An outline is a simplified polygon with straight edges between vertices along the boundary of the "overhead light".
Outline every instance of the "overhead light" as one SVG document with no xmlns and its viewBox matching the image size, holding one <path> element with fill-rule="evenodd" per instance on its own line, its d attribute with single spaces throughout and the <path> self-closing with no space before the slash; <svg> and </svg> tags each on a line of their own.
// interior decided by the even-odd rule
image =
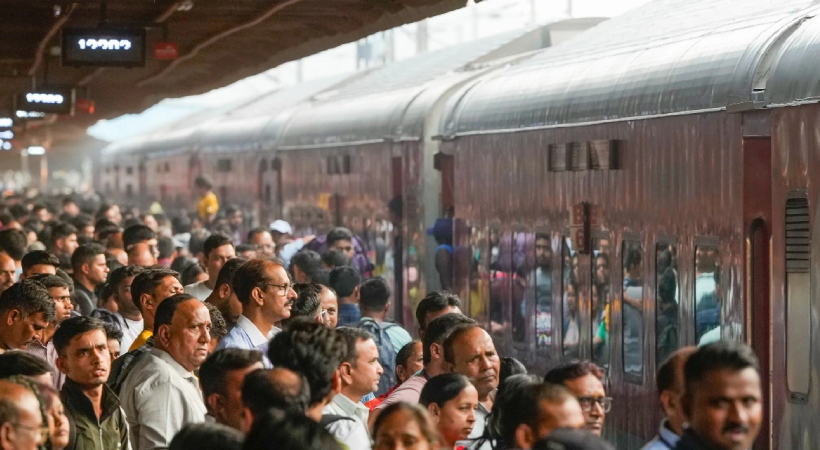
<svg viewBox="0 0 820 450">
<path fill-rule="evenodd" d="M 3 150 L 11 150 L 12 148 L 12 147 L 11 143 L 7 142 L 4 142 L 2 145 Z"/>
<path fill-rule="evenodd" d="M 189 11 L 193 8 L 194 4 L 195 3 L 191 0 L 185 0 L 178 6 L 177 11 Z"/>
<path fill-rule="evenodd" d="M 0 117 L 0 128 L 11 128 L 13 125 L 13 119 L 10 117 Z"/>
<path fill-rule="evenodd" d="M 14 134 L 13 131 L 9 130 L 5 130 L 7 131 L 0 131 L 0 139 L 9 140 L 14 138 Z"/>
<path fill-rule="evenodd" d="M 15 115 L 19 118 L 27 119 L 34 118 L 41 118 L 45 117 L 45 113 L 41 112 L 27 111 L 21 110 L 17 110 Z"/>
<path fill-rule="evenodd" d="M 28 155 L 32 155 L 36 156 L 43 155 L 46 153 L 46 149 L 44 147 L 40 146 L 31 146 L 26 149 L 28 150 L 27 151 Z"/>
<path fill-rule="evenodd" d="M 60 5 L 55 4 L 53 7 L 53 13 L 55 18 L 60 17 L 62 13 L 62 10 Z"/>
</svg>

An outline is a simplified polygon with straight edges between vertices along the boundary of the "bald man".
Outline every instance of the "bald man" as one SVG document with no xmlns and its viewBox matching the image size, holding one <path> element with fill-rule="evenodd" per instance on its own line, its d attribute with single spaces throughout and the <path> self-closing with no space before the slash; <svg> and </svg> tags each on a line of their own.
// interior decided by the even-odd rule
<svg viewBox="0 0 820 450">
<path fill-rule="evenodd" d="M 16 270 L 16 266 L 15 262 L 11 257 L 4 253 L 0 253 L 0 293 L 1 293 L 13 285 L 17 281 Z"/>
<path fill-rule="evenodd" d="M 641 450 L 670 450 L 674 449 L 682 433 L 683 425 L 686 420 L 683 409 L 682 400 L 684 393 L 684 366 L 688 358 L 697 348 L 691 346 L 682 348 L 673 353 L 659 368 L 656 378 L 656 383 L 660 401 L 666 417 L 661 423 L 659 431 L 655 438 L 645 445 Z"/>
<path fill-rule="evenodd" d="M 45 442 L 43 432 L 48 430 L 44 425 L 41 414 L 39 401 L 31 391 L 18 384 L 0 380 L 0 450 L 37 450 L 39 446 Z"/>
</svg>

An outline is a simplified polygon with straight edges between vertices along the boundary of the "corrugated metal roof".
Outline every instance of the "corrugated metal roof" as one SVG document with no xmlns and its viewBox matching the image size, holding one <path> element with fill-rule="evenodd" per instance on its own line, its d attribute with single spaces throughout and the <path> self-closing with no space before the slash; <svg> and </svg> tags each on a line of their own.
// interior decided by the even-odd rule
<svg viewBox="0 0 820 450">
<path fill-rule="evenodd" d="M 596 122 L 723 108 L 732 104 L 752 101 L 752 87 L 757 67 L 774 40 L 813 2 L 808 0 L 659 0 L 641 8 L 601 24 L 565 44 L 547 49 L 507 71 L 486 76 L 480 83 L 462 92 L 462 98 L 450 101 L 441 132 L 446 136 Z"/>
<path fill-rule="evenodd" d="M 765 97 L 766 104 L 770 106 L 815 102 L 820 101 L 820 35 L 820 16 L 808 20 L 797 29 L 784 43 L 779 55 L 775 61 L 766 84 Z"/>
</svg>

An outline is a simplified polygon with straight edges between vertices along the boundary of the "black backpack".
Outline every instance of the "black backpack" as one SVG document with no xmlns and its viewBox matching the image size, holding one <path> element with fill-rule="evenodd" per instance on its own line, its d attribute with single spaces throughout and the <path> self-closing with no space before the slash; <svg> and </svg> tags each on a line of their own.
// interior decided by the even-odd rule
<svg viewBox="0 0 820 450">
<path fill-rule="evenodd" d="M 379 382 L 379 389 L 375 394 L 377 397 L 388 392 L 398 381 L 395 372 L 397 351 L 393 346 L 386 331 L 390 328 L 398 325 L 389 323 L 379 323 L 372 318 L 366 317 L 360 320 L 357 327 L 367 331 L 373 338 L 379 352 L 379 362 L 383 369 L 383 373 Z"/>
</svg>

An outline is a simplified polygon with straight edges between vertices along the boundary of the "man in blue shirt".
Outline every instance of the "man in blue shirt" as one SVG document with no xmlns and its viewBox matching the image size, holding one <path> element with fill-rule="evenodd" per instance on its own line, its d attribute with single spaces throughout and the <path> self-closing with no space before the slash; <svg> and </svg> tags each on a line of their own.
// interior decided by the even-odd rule
<svg viewBox="0 0 820 450">
<path fill-rule="evenodd" d="M 673 353 L 660 367 L 657 374 L 656 381 L 660 402 L 667 417 L 661 422 L 658 434 L 655 438 L 645 445 L 641 450 L 673 450 L 680 439 L 684 422 L 686 422 L 682 404 L 682 400 L 684 393 L 684 377 L 683 368 L 688 357 L 695 351 L 697 347 L 684 347 Z"/>
<path fill-rule="evenodd" d="M 350 266 L 342 266 L 332 270 L 330 274 L 330 288 L 336 292 L 338 299 L 339 311 L 337 327 L 348 326 L 356 326 L 361 318 L 361 313 L 359 307 L 359 302 L 360 294 L 359 289 L 362 279 L 359 271 Z"/>
</svg>

